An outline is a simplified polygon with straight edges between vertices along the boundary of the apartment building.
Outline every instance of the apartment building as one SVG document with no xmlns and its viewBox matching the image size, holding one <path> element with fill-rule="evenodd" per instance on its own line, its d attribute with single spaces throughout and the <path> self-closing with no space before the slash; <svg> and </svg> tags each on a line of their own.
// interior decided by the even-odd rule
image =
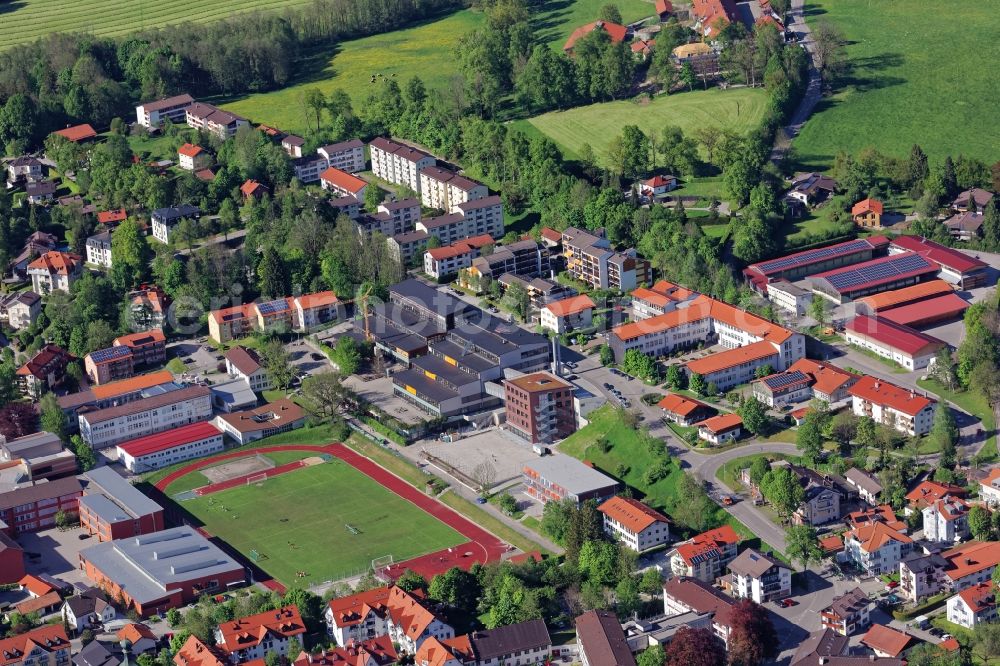
<svg viewBox="0 0 1000 666">
<path fill-rule="evenodd" d="M 137 123 L 145 128 L 159 128 L 166 119 L 176 124 L 186 122 L 186 110 L 196 101 L 187 93 L 141 104 L 135 107 Z"/>
<path fill-rule="evenodd" d="M 319 176 L 321 186 L 324 190 L 328 190 L 342 196 L 352 196 L 363 202 L 365 193 L 368 183 L 362 179 L 352 174 L 334 167 L 327 167 Z"/>
<path fill-rule="evenodd" d="M 110 231 L 104 231 L 87 238 L 86 243 L 86 262 L 90 264 L 105 267 L 110 269 L 112 265 L 111 246 L 111 239 L 112 235 Z"/>
<path fill-rule="evenodd" d="M 319 181 L 321 175 L 329 166 L 328 161 L 318 153 L 310 155 L 293 157 L 292 164 L 294 175 L 300 182 L 307 184 Z"/>
<path fill-rule="evenodd" d="M 737 598 L 748 599 L 760 604 L 778 600 L 791 596 L 791 570 L 786 564 L 764 553 L 751 549 L 746 549 L 728 565 L 731 575 L 730 585 L 732 592 Z"/>
<path fill-rule="evenodd" d="M 416 225 L 416 231 L 438 238 L 442 246 L 475 236 L 486 234 L 498 239 L 504 235 L 502 202 L 499 196 L 493 195 L 457 205 L 455 212 L 432 218 L 421 219 Z"/>
<path fill-rule="evenodd" d="M 184 170 L 190 171 L 194 171 L 206 168 L 210 165 L 212 160 L 211 155 L 201 146 L 185 143 L 178 148 L 178 167 Z"/>
<path fill-rule="evenodd" d="M 950 543 L 961 542 L 969 537 L 968 513 L 972 505 L 963 499 L 958 497 L 948 496 L 937 500 L 922 510 L 923 531 L 925 540 L 933 542 Z"/>
<path fill-rule="evenodd" d="M 639 321 L 660 315 L 672 311 L 684 303 L 697 297 L 697 293 L 665 280 L 660 280 L 649 288 L 640 287 L 630 292 L 633 320 Z"/>
<path fill-rule="evenodd" d="M 397 201 L 389 201 L 379 204 L 376 215 L 368 217 L 372 220 L 368 231 L 378 230 L 386 236 L 390 237 L 414 231 L 416 224 L 420 218 L 420 203 L 415 199 L 410 198 Z"/>
<path fill-rule="evenodd" d="M 665 515 L 634 499 L 615 496 L 610 498 L 601 504 L 598 509 L 603 515 L 604 532 L 610 537 L 621 542 L 631 550 L 642 553 L 670 541 L 669 520 Z"/>
<path fill-rule="evenodd" d="M 151 396 L 121 405 L 79 414 L 78 418 L 80 434 L 88 445 L 95 449 L 100 449 L 143 436 L 172 429 L 195 422 L 206 420 L 212 416 L 211 397 L 208 387 L 194 385 Z"/>
<path fill-rule="evenodd" d="M 225 353 L 226 370 L 230 377 L 246 380 L 253 392 L 263 392 L 271 389 L 271 383 L 267 371 L 263 366 L 260 358 L 255 350 L 236 345 Z"/>
<path fill-rule="evenodd" d="M 298 296 L 293 299 L 296 325 L 299 330 L 308 332 L 342 318 L 342 309 L 343 305 L 334 292 L 330 291 L 324 291 Z"/>
<path fill-rule="evenodd" d="M 990 582 L 984 582 L 961 591 L 946 601 L 946 616 L 948 621 L 971 630 L 981 623 L 992 622 L 997 619 L 997 600 L 995 586 Z"/>
<path fill-rule="evenodd" d="M 954 484 L 942 483 L 926 478 L 905 495 L 906 505 L 903 513 L 908 516 L 917 511 L 921 511 L 939 500 L 950 497 L 965 498 L 968 494 L 965 488 Z"/>
<path fill-rule="evenodd" d="M 194 102 L 185 109 L 185 121 L 188 126 L 198 129 L 203 129 L 217 137 L 221 140 L 225 140 L 231 137 L 241 128 L 249 125 L 248 121 L 244 118 L 209 104 Z"/>
<path fill-rule="evenodd" d="M 174 227 L 183 219 L 199 219 L 202 213 L 198 207 L 188 204 L 182 204 L 175 207 L 169 207 L 154 210 L 151 215 L 152 236 L 164 244 L 169 244 Z"/>
<path fill-rule="evenodd" d="M 686 576 L 710 584 L 722 574 L 728 564 L 736 558 L 738 545 L 741 539 L 731 526 L 726 525 L 700 534 L 684 542 L 678 543 L 668 554 L 672 573 L 676 576 Z"/>
<path fill-rule="evenodd" d="M 546 246 L 531 239 L 525 239 L 509 244 L 496 247 L 491 254 L 473 259 L 470 267 L 460 275 L 460 283 L 479 292 L 483 290 L 488 282 L 495 280 L 506 274 L 526 278 L 534 278 L 548 275 L 550 268 L 549 253 Z"/>
<path fill-rule="evenodd" d="M 27 265 L 27 276 L 32 280 L 32 292 L 44 296 L 57 290 L 69 293 L 73 284 L 82 276 L 83 258 L 76 254 L 57 251 L 48 251 Z"/>
<path fill-rule="evenodd" d="M 362 641 L 388 634 L 403 652 L 414 654 L 428 637 L 443 640 L 456 638 L 454 629 L 436 615 L 431 605 L 425 601 L 420 591 L 409 593 L 395 586 L 377 588 L 329 601 L 324 612 L 327 633 L 341 645 L 347 645 L 354 641 Z"/>
<path fill-rule="evenodd" d="M 19 156 L 8 162 L 6 166 L 8 174 L 7 181 L 7 186 L 9 190 L 22 184 L 27 184 L 42 180 L 44 176 L 43 165 L 41 161 L 34 157 L 30 156 Z"/>
<path fill-rule="evenodd" d="M 289 644 L 292 639 L 297 639 L 299 649 L 306 629 L 297 606 L 293 604 L 279 608 L 221 623 L 216 628 L 214 634 L 216 645 L 227 657 L 230 664 L 241 664 L 256 660 L 263 660 L 265 656 L 273 652 L 292 661 L 297 655 L 289 655 Z"/>
<path fill-rule="evenodd" d="M 927 434 L 932 426 L 936 401 L 867 374 L 857 381 L 849 390 L 854 414 L 858 416 L 865 416 L 905 434 L 915 436 Z"/>
<path fill-rule="evenodd" d="M 584 666 L 635 666 L 636 662 L 625 636 L 623 629 L 615 614 L 604 610 L 591 610 L 576 618 L 577 650 L 580 663 Z"/>
<path fill-rule="evenodd" d="M 0 639 L 0 653 L 3 657 L 3 666 L 70 666 L 72 647 L 63 624 L 57 624 L 46 624 L 23 633 Z"/>
<path fill-rule="evenodd" d="M 132 350 L 126 346 L 114 346 L 95 351 L 86 355 L 84 359 L 85 372 L 93 384 L 98 385 L 129 378 L 134 375 L 134 363 Z"/>
<path fill-rule="evenodd" d="M 873 507 L 879 505 L 879 498 L 883 488 L 876 478 L 864 471 L 857 468 L 851 468 L 846 472 L 845 477 L 847 483 L 853 486 L 862 500 Z"/>
<path fill-rule="evenodd" d="M 166 362 L 166 338 L 161 328 L 148 330 L 121 336 L 114 339 L 113 343 L 114 347 L 123 347 L 131 350 L 134 367 L 146 367 Z"/>
<path fill-rule="evenodd" d="M 286 297 L 264 302 L 248 303 L 212 311 L 208 314 L 209 337 L 220 344 L 244 337 L 256 331 L 290 331 L 295 330 L 307 332 L 336 319 L 340 317 L 340 303 L 333 292 L 325 291 L 294 297 Z"/>
<path fill-rule="evenodd" d="M 730 622 L 731 609 L 736 605 L 737 601 L 709 583 L 693 578 L 682 576 L 672 576 L 664 585 L 664 606 L 665 614 L 670 617 L 691 613 L 711 615 L 712 619 L 712 630 L 717 638 L 727 645 L 732 629 Z"/>
<path fill-rule="evenodd" d="M 378 177 L 391 183 L 405 186 L 417 193 L 421 193 L 420 171 L 425 168 L 436 165 L 436 159 L 432 156 L 421 151 L 382 137 L 378 137 L 369 143 L 371 170 Z"/>
<path fill-rule="evenodd" d="M 357 173 L 365 170 L 364 143 L 359 139 L 355 138 L 350 140 L 319 147 L 316 153 L 326 160 L 328 167 L 333 167 L 348 173 Z"/>
<path fill-rule="evenodd" d="M 997 507 L 1000 503 L 1000 467 L 994 467 L 989 470 L 987 476 L 979 481 L 979 494 L 981 499 L 991 508 Z"/>
<path fill-rule="evenodd" d="M 576 421 L 573 403 L 573 385 L 547 372 L 537 372 L 504 380 L 506 428 L 512 433 L 530 443 L 555 443 L 576 431 Z"/>
<path fill-rule="evenodd" d="M 570 227 L 562 232 L 563 255 L 566 260 L 566 267 L 571 276 L 588 284 L 597 289 L 609 289 L 621 291 L 633 291 L 639 283 L 648 281 L 648 265 L 638 258 L 634 247 L 620 252 L 614 251 L 606 238 L 586 232 L 574 227 Z"/>
<path fill-rule="evenodd" d="M 914 541 L 908 536 L 899 532 L 880 522 L 875 522 L 864 526 L 855 528 L 844 534 L 845 553 L 848 560 L 868 576 L 875 576 L 896 571 L 904 556 L 910 552 Z"/>
<path fill-rule="evenodd" d="M 486 186 L 473 180 L 460 175 L 450 170 L 435 166 L 429 166 L 419 170 L 420 187 L 418 191 L 421 196 L 421 201 L 424 207 L 450 212 L 455 211 L 459 204 L 487 197 L 490 193 Z"/>
<path fill-rule="evenodd" d="M 78 500 L 82 493 L 82 485 L 76 477 L 68 477 L 24 485 L 0 493 L 0 530 L 11 537 L 23 532 L 33 532 L 55 526 L 55 514 L 61 511 L 73 514 L 78 512 Z"/>
<path fill-rule="evenodd" d="M 36 320 L 42 309 L 41 296 L 32 291 L 18 292 L 9 300 L 5 302 L 4 308 L 8 325 L 17 331 L 30 327 Z"/>
<path fill-rule="evenodd" d="M 427 250 L 424 254 L 424 273 L 438 280 L 455 275 L 461 270 L 469 267 L 476 258 L 480 256 L 482 249 L 495 244 L 493 237 L 487 234 L 483 234 L 455 242 L 449 245 Z"/>
<path fill-rule="evenodd" d="M 951 549 L 919 557 L 908 558 L 899 565 L 900 581 L 899 594 L 908 600 L 916 602 L 939 593 L 951 591 L 957 592 L 991 580 L 994 571 L 1000 562 L 1000 542 L 992 541 L 988 542 L 970 541 Z"/>
<path fill-rule="evenodd" d="M 48 344 L 43 347 L 30 359 L 15 371 L 15 377 L 19 393 L 24 396 L 38 400 L 44 392 L 62 384 L 68 364 L 77 359 L 57 345 Z"/>
<path fill-rule="evenodd" d="M 116 446 L 117 460 L 133 474 L 138 474 L 219 452 L 224 449 L 223 433 L 210 422 L 195 422 L 172 430 L 130 440 Z"/>
<path fill-rule="evenodd" d="M 398 234 L 388 239 L 387 243 L 390 253 L 396 261 L 405 267 L 419 265 L 417 261 L 427 249 L 430 236 L 426 230 L 416 230 L 411 232 Z"/>
<path fill-rule="evenodd" d="M 544 329 L 549 330 L 559 335 L 573 330 L 589 328 L 592 324 L 592 313 L 596 306 L 593 300 L 587 295 L 579 295 L 564 299 L 550 302 L 544 305 L 539 312 L 540 326 Z"/>
<path fill-rule="evenodd" d="M 833 599 L 830 605 L 823 609 L 820 613 L 822 626 L 833 631 L 842 636 L 849 636 L 860 630 L 868 627 L 871 623 L 871 613 L 876 607 L 875 601 L 868 596 L 859 586 L 852 590 Z"/>
<path fill-rule="evenodd" d="M 97 535 L 100 542 L 126 538 L 157 532 L 165 528 L 164 511 L 162 507 L 137 489 L 123 477 L 109 467 L 104 466 L 95 468 L 79 476 L 84 485 L 84 493 L 79 499 L 80 526 L 91 535 Z"/>
<path fill-rule="evenodd" d="M 160 287 L 154 285 L 147 287 L 143 286 L 139 289 L 128 293 L 126 297 L 131 303 L 132 324 L 134 328 L 149 330 L 155 328 L 162 329 L 165 324 L 169 299 Z"/>
</svg>

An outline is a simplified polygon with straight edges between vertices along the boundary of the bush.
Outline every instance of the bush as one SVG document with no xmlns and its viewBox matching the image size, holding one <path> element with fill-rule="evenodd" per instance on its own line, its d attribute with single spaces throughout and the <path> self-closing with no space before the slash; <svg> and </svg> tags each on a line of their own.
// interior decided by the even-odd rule
<svg viewBox="0 0 1000 666">
<path fill-rule="evenodd" d="M 647 469 L 644 479 L 647 484 L 651 485 L 665 478 L 670 474 L 671 468 L 670 463 L 665 460 L 660 460 Z"/>
<path fill-rule="evenodd" d="M 364 415 L 361 420 L 378 433 L 384 436 L 391 441 L 405 447 L 409 444 L 408 440 L 397 432 L 376 419 L 368 415 Z"/>
<path fill-rule="evenodd" d="M 642 402 L 650 406 L 656 405 L 663 397 L 663 395 L 658 393 L 646 393 L 641 398 Z"/>
<path fill-rule="evenodd" d="M 609 438 L 605 437 L 598 438 L 597 444 L 602 453 L 607 453 L 612 449 L 612 444 Z"/>
</svg>

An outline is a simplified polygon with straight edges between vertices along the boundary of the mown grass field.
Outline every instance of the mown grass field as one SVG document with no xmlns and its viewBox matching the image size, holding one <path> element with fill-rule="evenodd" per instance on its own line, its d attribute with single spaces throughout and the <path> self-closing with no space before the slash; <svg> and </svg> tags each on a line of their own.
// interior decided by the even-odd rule
<svg viewBox="0 0 1000 666">
<path fill-rule="evenodd" d="M 254 548 L 263 556 L 257 565 L 285 585 L 301 582 L 310 585 L 364 570 L 376 558 L 391 554 L 399 561 L 463 543 L 467 540 L 459 533 L 388 490 L 342 461 L 334 460 L 267 479 L 262 485 L 243 486 L 182 502 L 181 506 L 203 522 L 207 530 L 249 557 Z M 295 577 L 300 570 L 309 574 L 303 579 Z M 347 528 L 348 523 L 359 531 L 356 535 Z"/>
<path fill-rule="evenodd" d="M 577 28 L 598 19 L 601 7 L 606 4 L 608 0 L 549 0 L 540 6 L 532 21 L 537 39 L 544 42 L 548 42 L 555 48 L 561 49 L 569 35 Z M 614 0 L 621 13 L 623 21 L 627 24 L 655 15 L 654 3 L 650 0 Z"/>
<path fill-rule="evenodd" d="M 483 15 L 477 11 L 463 10 L 441 19 L 405 29 L 341 43 L 331 58 L 328 51 L 313 56 L 313 62 L 305 63 L 298 69 L 304 73 L 294 84 L 277 91 L 252 95 L 221 105 L 226 109 L 250 118 L 255 123 L 266 123 L 290 132 L 302 132 L 315 123 L 314 114 L 303 104 L 304 90 L 316 88 L 327 94 L 338 88 L 348 92 L 357 110 L 379 82 L 371 83 L 371 76 L 380 73 L 387 78 L 394 78 L 402 88 L 413 75 L 419 75 L 429 89 L 442 90 L 458 72 L 453 51 L 462 36 L 480 25 Z"/>
<path fill-rule="evenodd" d="M 567 157 L 576 158 L 583 145 L 588 142 L 600 161 L 606 160 L 608 146 L 626 124 L 638 125 L 645 133 L 658 132 L 666 125 L 677 125 L 688 135 L 700 126 L 713 125 L 742 134 L 759 125 L 763 118 L 766 100 L 764 90 L 743 88 L 726 90 L 714 89 L 659 96 L 652 101 L 639 102 L 627 100 L 593 104 L 562 111 L 549 112 L 520 122 L 522 126 L 526 124 L 555 141 Z"/>
<path fill-rule="evenodd" d="M 821 103 L 793 145 L 796 157 L 802 166 L 828 167 L 839 150 L 854 152 L 871 145 L 889 154 L 905 157 L 914 143 L 919 143 L 932 161 L 940 161 L 947 155 L 963 154 L 994 163 L 1000 156 L 1000 114 L 1000 67 L 996 67 L 997 35 L 1000 30 L 1000 0 L 955 0 L 943 14 L 941 5 L 930 0 L 814 0 L 806 4 L 807 20 L 813 25 L 827 19 L 842 29 L 849 42 L 847 51 L 851 66 L 844 89 Z"/>
<path fill-rule="evenodd" d="M 275 10 L 308 4 L 311 0 L 216 0 L 212 2 L 198 2 L 192 0 L 81 0 L 14 0 L 0 4 L 0 49 L 6 49 L 20 43 L 30 42 L 43 35 L 56 32 L 89 32 L 99 36 L 119 36 L 143 29 L 184 22 L 205 22 L 223 19 L 235 14 L 256 10 Z"/>
</svg>

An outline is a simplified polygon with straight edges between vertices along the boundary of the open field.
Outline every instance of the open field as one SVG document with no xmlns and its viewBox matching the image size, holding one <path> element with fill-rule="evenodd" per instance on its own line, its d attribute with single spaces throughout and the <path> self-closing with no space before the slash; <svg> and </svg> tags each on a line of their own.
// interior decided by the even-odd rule
<svg viewBox="0 0 1000 666">
<path fill-rule="evenodd" d="M 1000 68 L 988 65 L 988 54 L 996 52 L 996 35 L 1000 27 L 1000 0 L 959 0 L 949 4 L 946 16 L 941 13 L 941 6 L 929 0 L 814 0 L 807 3 L 806 14 L 811 25 L 828 20 L 842 29 L 849 42 L 847 50 L 851 66 L 844 89 L 822 101 L 793 144 L 795 157 L 803 167 L 828 167 L 839 150 L 854 152 L 869 145 L 904 158 L 914 143 L 919 143 L 934 163 L 949 155 L 965 154 L 992 163 L 1000 159 L 1000 118 L 995 111 L 1000 105 Z"/>
<path fill-rule="evenodd" d="M 593 104 L 564 111 L 554 111 L 523 121 L 552 139 L 563 151 L 566 157 L 575 158 L 585 142 L 590 144 L 600 161 L 606 160 L 608 147 L 613 138 L 620 134 L 622 127 L 629 124 L 638 125 L 645 133 L 658 132 L 666 125 L 677 125 L 688 135 L 699 127 L 714 125 L 742 134 L 759 125 L 763 118 L 766 100 L 764 90 L 742 88 L 727 90 L 714 89 L 658 96 L 652 101 L 639 102 L 627 100 Z"/>
<path fill-rule="evenodd" d="M 538 12 L 533 18 L 533 27 L 538 41 L 549 42 L 554 48 L 561 49 L 569 35 L 577 28 L 598 19 L 601 7 L 607 4 L 606 0 L 547 0 L 538 7 Z M 655 15 L 654 4 L 648 0 L 617 0 L 615 3 L 621 12 L 623 21 L 627 24 Z"/>
<path fill-rule="evenodd" d="M 401 87 L 414 75 L 419 75 L 429 89 L 443 89 L 458 71 L 453 52 L 461 36 L 478 27 L 483 14 L 470 10 L 463 10 L 446 17 L 410 28 L 341 43 L 331 58 L 329 50 L 318 53 L 297 68 L 301 74 L 294 84 L 277 91 L 252 95 L 221 105 L 226 109 L 245 116 L 255 123 L 266 123 L 290 132 L 304 132 L 315 117 L 303 104 L 304 90 L 316 88 L 327 94 L 338 88 L 349 93 L 357 109 L 377 84 L 370 83 L 372 75 L 379 73 L 388 78 L 395 78 Z"/>
<path fill-rule="evenodd" d="M 180 506 L 205 523 L 205 529 L 249 557 L 251 550 L 255 549 L 263 556 L 257 565 L 285 585 L 297 582 L 296 572 L 306 571 L 305 584 L 314 584 L 364 570 L 374 558 L 391 554 L 399 561 L 463 543 L 467 540 L 456 531 L 380 485 L 370 478 L 342 461 L 334 460 L 327 463 L 304 468 L 268 479 L 261 485 L 241 486 L 182 502 Z M 411 537 L 414 533 L 422 535 L 417 541 Z M 353 534 L 347 524 L 359 531 Z"/>
<path fill-rule="evenodd" d="M 30 42 L 43 35 L 56 32 L 89 32 L 99 36 L 119 36 L 143 29 L 184 22 L 207 22 L 226 18 L 235 14 L 256 10 L 275 10 L 308 4 L 311 0 L 219 0 L 209 3 L 202 3 L 191 0 L 130 0 L 126 3 L 119 0 L 18 0 L 0 5 L 0 49 L 6 49 L 20 43 Z"/>
</svg>

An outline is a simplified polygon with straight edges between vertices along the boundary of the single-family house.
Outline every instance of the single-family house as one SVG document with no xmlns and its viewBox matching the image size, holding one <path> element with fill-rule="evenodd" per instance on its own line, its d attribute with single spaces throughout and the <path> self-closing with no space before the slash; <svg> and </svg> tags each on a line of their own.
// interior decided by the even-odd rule
<svg viewBox="0 0 1000 666">
<path fill-rule="evenodd" d="M 786 598 L 791 595 L 791 569 L 784 563 L 766 554 L 753 549 L 746 549 L 728 565 L 731 575 L 731 589 L 735 597 L 751 600 L 759 604 Z"/>
<path fill-rule="evenodd" d="M 604 530 L 607 535 L 623 543 L 632 550 L 641 553 L 666 543 L 670 541 L 669 518 L 636 499 L 615 496 L 602 503 L 597 509 L 603 514 Z"/>
<path fill-rule="evenodd" d="M 884 213 L 884 206 L 882 202 L 871 198 L 867 198 L 853 205 L 851 212 L 851 217 L 856 225 L 866 229 L 882 229 L 882 217 Z"/>
<path fill-rule="evenodd" d="M 669 393 L 656 405 L 662 409 L 665 418 L 681 426 L 690 427 L 709 418 L 715 414 L 715 408 L 701 401 L 678 394 Z"/>
<path fill-rule="evenodd" d="M 871 613 L 876 607 L 875 601 L 866 594 L 859 586 L 852 590 L 833 599 L 830 605 L 823 609 L 820 613 L 822 626 L 831 630 L 843 636 L 849 636 L 861 629 L 868 627 L 871 622 Z"/>
<path fill-rule="evenodd" d="M 861 499 L 873 507 L 878 505 L 882 486 L 875 477 L 868 473 L 855 467 L 853 467 L 846 472 L 845 477 L 847 483 L 855 487 L 859 497 Z"/>
<path fill-rule="evenodd" d="M 184 143 L 178 150 L 178 164 L 179 168 L 189 171 L 196 171 L 208 167 L 211 163 L 211 155 L 202 147 L 188 143 Z"/>
<path fill-rule="evenodd" d="M 997 617 L 997 601 L 995 587 L 992 582 L 984 582 L 960 591 L 946 602 L 946 614 L 948 621 L 969 629 L 973 629 L 981 623 L 994 621 Z"/>
<path fill-rule="evenodd" d="M 738 439 L 742 434 L 743 422 L 741 417 L 734 413 L 727 413 L 711 417 L 694 425 L 698 428 L 698 437 L 714 445 L 720 445 Z"/>
<path fill-rule="evenodd" d="M 80 631 L 110 622 L 116 617 L 116 610 L 108 600 L 104 592 L 97 588 L 89 588 L 67 599 L 63 603 L 62 614 L 65 622 L 73 630 Z"/>
<path fill-rule="evenodd" d="M 874 651 L 877 657 L 888 658 L 897 658 L 911 645 L 912 637 L 905 633 L 880 624 L 873 624 L 866 634 L 861 638 L 861 643 Z"/>
<path fill-rule="evenodd" d="M 667 555 L 670 562 L 671 572 L 676 576 L 687 576 L 711 584 L 737 555 L 737 550 L 740 537 L 731 526 L 726 525 L 700 534 L 684 542 L 676 544 Z"/>
</svg>

